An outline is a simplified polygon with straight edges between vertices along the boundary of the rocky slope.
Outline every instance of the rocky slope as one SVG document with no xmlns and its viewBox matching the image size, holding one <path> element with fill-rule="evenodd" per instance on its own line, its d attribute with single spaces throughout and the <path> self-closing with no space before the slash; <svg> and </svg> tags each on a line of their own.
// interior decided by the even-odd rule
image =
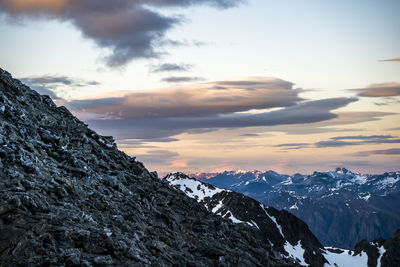
<svg viewBox="0 0 400 267">
<path fill-rule="evenodd" d="M 344 267 L 351 266 L 370 267 L 381 266 L 383 267 L 398 266 L 399 262 L 400 254 L 398 250 L 400 237 L 400 229 L 391 239 L 386 241 L 382 238 L 369 242 L 365 240 L 358 243 L 353 251 L 328 247 L 323 247 L 312 233 L 304 222 L 288 212 L 284 210 L 279 211 L 274 208 L 265 206 L 257 201 L 239 193 L 232 191 L 218 188 L 210 184 L 205 183 L 189 177 L 182 173 L 171 173 L 164 178 L 166 180 L 190 197 L 202 204 L 209 210 L 222 217 L 229 219 L 233 222 L 239 224 L 246 224 L 256 229 L 265 242 L 271 244 L 275 249 L 279 251 L 286 257 L 296 260 L 299 264 L 307 266 L 338 266 Z"/>
<path fill-rule="evenodd" d="M 311 230 L 324 245 L 350 249 L 360 240 L 364 239 L 371 240 L 379 237 L 388 238 L 400 227 L 400 172 L 385 173 L 381 175 L 363 175 L 351 172 L 345 169 L 337 169 L 336 171 L 326 172 L 315 172 L 310 175 L 296 174 L 292 176 L 279 174 L 272 171 L 262 172 L 258 171 L 240 172 L 228 172 L 209 174 L 195 175 L 196 178 L 219 187 L 242 193 L 255 199 L 266 205 L 281 209 L 286 209 L 307 223 Z"/>
<path fill-rule="evenodd" d="M 297 266 L 296 262 L 282 256 L 280 250 L 265 242 L 254 227 L 234 223 L 210 212 L 202 205 L 182 192 L 170 186 L 168 182 L 159 180 L 154 173 L 150 173 L 141 163 L 117 150 L 112 138 L 98 135 L 76 118 L 64 107 L 57 107 L 48 96 L 42 96 L 12 78 L 10 74 L 0 69 L 0 266 L 148 266 Z"/>
</svg>

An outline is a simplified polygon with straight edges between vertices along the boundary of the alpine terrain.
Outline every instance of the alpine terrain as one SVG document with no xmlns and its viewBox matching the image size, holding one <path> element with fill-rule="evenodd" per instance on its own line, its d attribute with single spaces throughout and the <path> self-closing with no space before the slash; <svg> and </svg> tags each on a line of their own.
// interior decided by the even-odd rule
<svg viewBox="0 0 400 267">
<path fill-rule="evenodd" d="M 400 262 L 400 254 L 398 249 L 400 245 L 400 230 L 397 231 L 391 239 L 387 240 L 380 238 L 376 239 L 371 242 L 363 240 L 357 244 L 353 250 L 340 249 L 331 247 L 323 247 L 312 233 L 311 233 L 306 224 L 295 216 L 284 210 L 279 211 L 274 208 L 266 206 L 242 194 L 228 190 L 218 188 L 210 184 L 205 183 L 189 177 L 182 173 L 171 173 L 165 177 L 165 179 L 189 196 L 201 203 L 209 210 L 216 214 L 229 219 L 235 223 L 248 225 L 258 230 L 261 237 L 287 257 L 294 259 L 303 266 L 366 266 L 370 267 L 381 266 L 399 266 Z"/>
<path fill-rule="evenodd" d="M 324 245 L 350 249 L 359 241 L 363 239 L 372 240 L 379 237 L 388 238 L 400 227 L 400 172 L 391 172 L 378 175 L 365 175 L 352 172 L 344 168 L 339 168 L 335 171 L 327 172 L 315 172 L 310 175 L 296 174 L 292 176 L 279 174 L 273 171 L 262 172 L 258 171 L 233 171 L 217 173 L 190 175 L 196 178 L 219 187 L 242 193 L 257 200 L 265 205 L 287 210 L 306 222 L 310 229 Z"/>
</svg>

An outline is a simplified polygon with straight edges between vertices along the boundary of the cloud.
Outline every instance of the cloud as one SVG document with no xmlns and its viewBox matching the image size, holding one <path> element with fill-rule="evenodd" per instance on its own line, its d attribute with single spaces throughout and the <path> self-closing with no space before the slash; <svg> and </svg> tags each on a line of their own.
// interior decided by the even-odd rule
<svg viewBox="0 0 400 267">
<path fill-rule="evenodd" d="M 248 134 L 242 134 L 239 136 L 246 137 L 257 137 L 260 135 L 258 134 L 246 133 Z"/>
<path fill-rule="evenodd" d="M 355 136 L 341 136 L 330 138 L 333 140 L 380 140 L 384 140 L 396 138 L 395 136 L 389 135 L 374 135 L 366 136 L 362 135 L 359 135 Z"/>
<path fill-rule="evenodd" d="M 330 99 L 311 101 L 298 104 L 294 106 L 274 111 L 256 114 L 246 113 L 222 115 L 213 115 L 197 117 L 193 116 L 179 117 L 158 117 L 150 118 L 150 117 L 134 119 L 130 118 L 113 120 L 92 120 L 86 121 L 94 128 L 100 130 L 103 134 L 112 135 L 119 139 L 124 139 L 163 138 L 179 134 L 197 129 L 222 128 L 239 128 L 244 127 L 267 126 L 294 124 L 301 124 L 317 122 L 331 119 L 338 116 L 330 111 L 344 106 L 357 100 L 353 99 L 343 98 L 334 98 Z"/>
<path fill-rule="evenodd" d="M 233 7 L 240 4 L 242 0 L 131 0 L 102 1 L 98 0 L 59 0 L 55 1 L 49 0 L 0 0 L 0 12 L 5 13 L 12 18 L 49 19 L 71 22 L 86 37 L 94 41 L 100 47 L 107 48 L 112 52 L 106 59 L 108 66 L 113 67 L 123 66 L 134 59 L 159 57 L 161 53 L 157 48 L 165 36 L 166 32 L 175 26 L 183 23 L 182 17 L 164 15 L 156 11 L 156 8 L 188 7 L 198 5 L 209 5 L 221 9 Z"/>
<path fill-rule="evenodd" d="M 310 144 L 306 143 L 287 143 L 283 144 L 279 144 L 274 146 L 277 147 L 281 148 L 285 150 L 300 149 L 305 148 L 310 146 Z"/>
<path fill-rule="evenodd" d="M 246 79 L 231 81 L 220 81 L 187 85 L 147 91 L 111 93 L 116 96 L 71 101 L 67 103 L 67 107 L 79 117 L 86 113 L 85 120 L 89 125 L 103 134 L 115 136 L 117 140 L 126 139 L 139 139 L 143 142 L 150 139 L 167 138 L 184 133 L 200 133 L 214 131 L 224 128 L 231 129 L 246 127 L 265 127 L 272 131 L 285 131 L 292 126 L 295 131 L 299 130 L 295 126 L 307 129 L 322 128 L 317 131 L 335 131 L 335 129 L 321 129 L 327 126 L 331 126 L 329 122 L 332 121 L 337 124 L 351 124 L 361 121 L 377 120 L 381 117 L 393 113 L 352 113 L 345 118 L 341 118 L 333 111 L 356 101 L 356 98 L 346 98 L 342 97 L 310 101 L 305 101 L 297 95 L 303 90 L 294 87 L 293 83 L 275 78 L 255 77 Z M 303 124 L 313 124 L 307 127 Z M 258 132 L 253 132 L 253 136 Z"/>
<path fill-rule="evenodd" d="M 387 83 L 383 83 L 373 84 L 370 86 L 365 88 L 355 89 L 350 89 L 350 91 L 354 91 L 358 93 L 357 95 L 363 97 L 387 97 L 400 96 L 400 83 L 393 82 L 389 82 Z"/>
<path fill-rule="evenodd" d="M 363 151 L 355 153 L 352 155 L 359 156 L 363 156 L 380 155 L 400 155 L 400 148 L 392 148 L 394 149 L 379 150 L 367 151 Z"/>
<path fill-rule="evenodd" d="M 311 124 L 303 124 L 283 125 L 268 127 L 268 132 L 281 132 L 292 135 L 304 135 L 325 133 L 342 132 L 347 132 L 351 131 L 356 132 L 362 132 L 366 130 L 362 128 L 357 128 L 339 127 L 346 125 L 355 125 L 359 123 L 375 121 L 381 120 L 384 116 L 397 115 L 397 113 L 386 112 L 366 111 L 338 111 L 334 113 L 338 116 L 335 118 L 330 120 L 317 122 Z M 258 132 L 262 133 L 267 130 L 263 128 L 258 128 Z"/>
<path fill-rule="evenodd" d="M 392 58 L 388 59 L 380 60 L 382 62 L 400 62 L 400 57 L 396 58 Z"/>
<path fill-rule="evenodd" d="M 81 87 L 91 85 L 99 85 L 100 83 L 96 81 L 85 81 L 72 78 L 66 76 L 50 75 L 42 75 L 44 76 L 29 77 L 21 78 L 19 79 L 28 84 L 52 85 L 59 84 L 77 87 Z"/>
<path fill-rule="evenodd" d="M 393 144 L 400 143 L 399 137 L 390 135 L 372 135 L 368 136 L 360 135 L 355 136 L 339 136 L 330 138 L 329 140 L 321 141 L 314 143 L 287 143 L 275 145 L 273 146 L 285 149 L 300 149 L 310 147 L 322 148 L 331 147 L 339 147 L 360 145 L 377 144 Z"/>
<path fill-rule="evenodd" d="M 168 77 L 161 79 L 161 81 L 169 83 L 178 83 L 189 82 L 193 82 L 204 81 L 205 79 L 201 77 L 194 77 L 180 76 L 182 77 L 170 76 L 172 77 Z"/>
<path fill-rule="evenodd" d="M 155 66 L 152 67 L 151 72 L 155 73 L 166 72 L 186 72 L 190 70 L 193 66 L 194 65 L 189 64 L 179 64 L 169 63 L 166 63 L 162 64 Z"/>
<path fill-rule="evenodd" d="M 58 96 L 56 91 L 63 86 L 68 86 L 69 88 L 91 86 L 99 85 L 100 83 L 96 81 L 87 81 L 59 75 L 45 75 L 41 76 L 26 77 L 20 78 L 21 81 L 40 93 L 41 94 L 48 95 L 54 100 L 62 100 L 62 98 Z"/>
<path fill-rule="evenodd" d="M 166 39 L 158 42 L 159 45 L 164 46 L 179 47 L 186 46 L 184 47 L 193 46 L 198 47 L 203 46 L 208 44 L 205 42 L 195 40 L 191 40 L 191 41 L 185 39 L 181 41 L 168 39 Z"/>
<path fill-rule="evenodd" d="M 359 145 L 378 144 L 391 144 L 400 143 L 400 141 L 399 137 L 395 136 L 387 135 L 372 135 L 370 136 L 350 136 L 334 137 L 329 140 L 325 141 L 322 141 L 315 143 L 315 146 L 320 148 L 325 147 L 339 147 Z"/>
<path fill-rule="evenodd" d="M 228 114 L 247 111 L 253 109 L 261 109 L 287 107 L 295 105 L 302 100 L 298 95 L 301 89 L 293 89 L 293 84 L 285 81 L 274 78 L 251 78 L 247 82 L 243 81 L 221 88 L 215 89 L 217 82 L 203 83 L 157 90 L 138 92 L 131 92 L 119 97 L 105 97 L 96 99 L 76 100 L 68 103 L 69 107 L 76 111 L 103 115 L 107 115 L 111 119 L 135 119 L 158 118 L 166 117 L 170 118 L 179 117 L 196 117 L 209 116 L 214 117 L 218 115 Z M 252 82 L 258 82 L 253 87 L 249 87 Z"/>
</svg>

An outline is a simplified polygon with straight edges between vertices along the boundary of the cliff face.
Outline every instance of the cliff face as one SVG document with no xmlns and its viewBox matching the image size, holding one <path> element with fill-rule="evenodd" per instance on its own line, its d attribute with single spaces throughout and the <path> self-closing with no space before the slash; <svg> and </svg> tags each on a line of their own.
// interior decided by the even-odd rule
<svg viewBox="0 0 400 267">
<path fill-rule="evenodd" d="M 0 69 L 0 266 L 50 265 L 89 266 L 102 265 L 137 266 L 150 265 L 211 266 L 215 265 L 230 266 L 295 266 L 295 262 L 284 258 L 268 244 L 263 241 L 252 227 L 235 224 L 208 211 L 205 207 L 169 185 L 166 181 L 161 181 L 139 162 L 118 150 L 112 138 L 98 135 L 75 117 L 64 107 L 57 107 L 49 97 L 40 95 L 14 79 L 6 72 Z"/>
</svg>

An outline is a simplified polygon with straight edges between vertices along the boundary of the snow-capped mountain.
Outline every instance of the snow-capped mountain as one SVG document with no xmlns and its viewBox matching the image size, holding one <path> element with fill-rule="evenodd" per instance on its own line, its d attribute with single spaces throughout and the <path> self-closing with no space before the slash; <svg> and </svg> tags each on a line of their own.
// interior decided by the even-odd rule
<svg viewBox="0 0 400 267">
<path fill-rule="evenodd" d="M 285 210 L 279 211 L 274 208 L 265 206 L 257 201 L 242 194 L 229 190 L 218 188 L 214 186 L 189 177 L 182 173 L 171 173 L 164 178 L 166 180 L 188 196 L 195 199 L 209 210 L 216 214 L 228 219 L 237 224 L 243 224 L 254 229 L 259 232 L 265 242 L 269 243 L 273 247 L 284 257 L 295 260 L 299 264 L 303 266 L 366 266 L 391 266 L 396 261 L 392 259 L 399 256 L 397 250 L 391 251 L 399 242 L 400 232 L 392 239 L 388 241 L 381 239 L 376 240 L 372 242 L 363 241 L 358 243 L 354 251 L 334 248 L 330 247 L 323 247 L 304 222 Z"/>
<path fill-rule="evenodd" d="M 196 178 L 219 187 L 242 193 L 255 199 L 266 205 L 281 209 L 286 209 L 306 222 L 312 231 L 324 245 L 337 247 L 352 248 L 360 240 L 364 239 L 371 240 L 378 237 L 389 238 L 400 226 L 400 172 L 390 172 L 379 175 L 364 175 L 352 172 L 344 168 L 339 168 L 335 171 L 325 172 L 315 172 L 310 175 L 296 174 L 292 176 L 279 174 L 273 171 L 230 171 L 219 173 L 190 175 Z"/>
</svg>

